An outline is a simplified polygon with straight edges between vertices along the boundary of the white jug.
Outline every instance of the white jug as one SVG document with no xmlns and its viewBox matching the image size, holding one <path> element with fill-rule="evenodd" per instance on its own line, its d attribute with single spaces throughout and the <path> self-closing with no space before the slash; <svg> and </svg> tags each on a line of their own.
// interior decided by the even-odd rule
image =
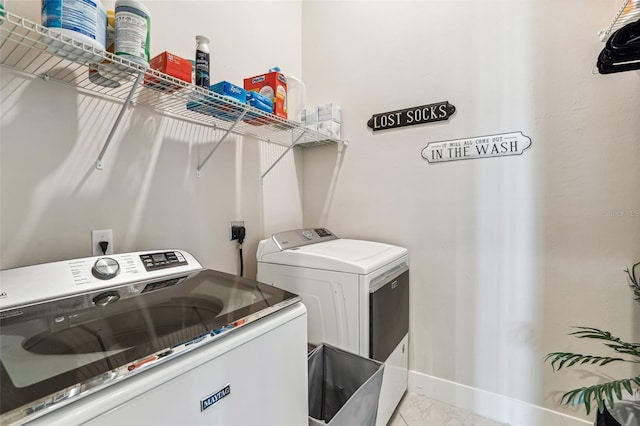
<svg viewBox="0 0 640 426">
<path fill-rule="evenodd" d="M 299 78 L 289 75 L 287 78 L 287 103 L 286 103 L 288 119 L 292 121 L 301 122 L 301 112 L 305 105 L 306 93 L 306 86 Z"/>
</svg>

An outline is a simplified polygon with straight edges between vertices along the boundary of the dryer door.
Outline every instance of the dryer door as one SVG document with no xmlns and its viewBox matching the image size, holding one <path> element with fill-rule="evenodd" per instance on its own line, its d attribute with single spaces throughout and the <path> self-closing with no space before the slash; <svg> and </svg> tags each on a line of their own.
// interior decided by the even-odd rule
<svg viewBox="0 0 640 426">
<path fill-rule="evenodd" d="M 409 328 L 409 272 L 408 267 L 404 271 L 380 284 L 371 287 L 369 297 L 369 357 L 379 361 L 385 361 L 408 332 Z"/>
</svg>

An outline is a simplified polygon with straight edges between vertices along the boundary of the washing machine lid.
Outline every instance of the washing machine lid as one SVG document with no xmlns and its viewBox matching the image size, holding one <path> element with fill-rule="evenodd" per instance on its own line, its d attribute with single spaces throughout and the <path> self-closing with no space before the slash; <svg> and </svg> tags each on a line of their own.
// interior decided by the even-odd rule
<svg viewBox="0 0 640 426">
<path fill-rule="evenodd" d="M 334 238 L 327 238 L 311 243 L 284 249 L 279 248 L 277 233 L 273 237 L 260 243 L 258 251 L 258 262 L 268 263 L 315 269 L 362 274 L 368 274 L 408 254 L 407 249 L 400 247 L 383 243 L 361 240 L 337 238 L 331 233 Z"/>
<path fill-rule="evenodd" d="M 151 272 L 138 271 L 138 279 L 109 286 L 103 284 L 98 288 L 85 284 L 88 291 L 0 310 L 0 424 L 29 421 L 51 410 L 160 364 L 235 332 L 240 327 L 263 318 L 300 300 L 298 296 L 280 289 L 248 279 L 213 270 L 177 271 L 180 267 L 168 267 L 163 263 L 164 268 Z M 46 287 L 61 263 L 40 265 L 0 273 L 3 291 L 10 294 L 15 289 L 27 284 Z M 135 253 L 128 257 L 147 259 L 148 253 Z M 72 264 L 88 264 L 83 258 Z"/>
</svg>

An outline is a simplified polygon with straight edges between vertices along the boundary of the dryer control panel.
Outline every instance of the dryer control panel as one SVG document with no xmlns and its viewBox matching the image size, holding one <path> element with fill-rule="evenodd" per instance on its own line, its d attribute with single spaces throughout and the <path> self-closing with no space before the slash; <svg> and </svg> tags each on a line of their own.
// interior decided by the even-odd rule
<svg viewBox="0 0 640 426">
<path fill-rule="evenodd" d="M 332 232 L 325 228 L 301 228 L 303 229 L 291 230 L 274 234 L 272 238 L 281 250 L 292 249 L 305 245 L 338 239 Z"/>
</svg>

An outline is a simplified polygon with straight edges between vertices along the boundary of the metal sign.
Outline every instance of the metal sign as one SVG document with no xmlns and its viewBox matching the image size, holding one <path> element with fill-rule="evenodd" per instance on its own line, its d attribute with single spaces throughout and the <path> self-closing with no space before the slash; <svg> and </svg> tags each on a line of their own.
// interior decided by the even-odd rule
<svg viewBox="0 0 640 426">
<path fill-rule="evenodd" d="M 521 132 L 513 132 L 501 134 L 469 138 L 428 143 L 426 147 L 422 150 L 422 157 L 430 163 L 434 163 L 458 160 L 485 158 L 515 155 L 521 154 L 532 145 L 532 140 Z"/>
<path fill-rule="evenodd" d="M 447 102 L 442 102 L 383 113 L 373 115 L 367 123 L 368 127 L 375 131 L 414 125 L 427 123 L 447 120 L 456 110 L 455 106 Z"/>
<path fill-rule="evenodd" d="M 225 387 L 211 395 L 200 401 L 200 405 L 201 411 L 203 411 L 219 402 L 224 398 L 230 395 L 230 384 L 227 384 Z"/>
</svg>

